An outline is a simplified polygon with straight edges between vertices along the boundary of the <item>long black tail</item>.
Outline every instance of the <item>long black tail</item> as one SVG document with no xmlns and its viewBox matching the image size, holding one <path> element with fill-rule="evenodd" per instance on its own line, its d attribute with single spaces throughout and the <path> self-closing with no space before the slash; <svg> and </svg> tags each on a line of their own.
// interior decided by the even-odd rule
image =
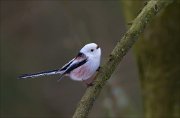
<svg viewBox="0 0 180 118">
<path fill-rule="evenodd" d="M 19 75 L 19 79 L 33 78 L 44 76 L 54 75 L 59 74 L 61 74 L 61 70 L 60 72 L 58 68 L 57 70 L 45 71 L 32 74 L 24 74 L 20 76 Z"/>
</svg>

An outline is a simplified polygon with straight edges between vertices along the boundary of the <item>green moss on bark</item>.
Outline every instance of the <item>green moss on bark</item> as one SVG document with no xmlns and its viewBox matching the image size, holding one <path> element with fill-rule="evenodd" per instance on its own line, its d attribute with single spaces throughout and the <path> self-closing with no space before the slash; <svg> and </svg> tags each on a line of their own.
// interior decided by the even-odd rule
<svg viewBox="0 0 180 118">
<path fill-rule="evenodd" d="M 162 2 L 159 0 L 155 0 L 157 1 L 150 1 L 147 5 L 138 16 L 134 20 L 132 25 L 127 32 L 117 44 L 113 50 L 110 57 L 107 60 L 100 70 L 100 71 L 96 80 L 95 81 L 93 86 L 88 88 L 85 93 L 80 102 L 73 116 L 73 118 L 82 118 L 87 117 L 89 112 L 92 107 L 94 102 L 100 93 L 102 88 L 110 77 L 119 63 L 122 59 L 123 57 L 133 45 L 136 41 L 138 37 L 142 32 L 145 28 L 147 24 L 151 21 L 157 12 L 163 8 L 164 8 L 172 2 L 172 0 L 171 0 L 168 2 Z M 153 8 L 157 5 L 157 10 Z"/>
<path fill-rule="evenodd" d="M 139 74 L 140 76 L 144 101 L 145 117 L 150 118 L 164 118 L 168 117 L 169 118 L 180 117 L 180 60 L 180 3 L 175 2 L 169 6 L 159 14 L 147 28 L 141 37 L 141 39 L 136 43 L 135 48 L 135 56 L 136 54 L 139 70 Z M 133 16 L 135 12 L 127 9 L 124 9 L 130 12 Z M 129 4 L 133 4 L 132 0 Z"/>
</svg>

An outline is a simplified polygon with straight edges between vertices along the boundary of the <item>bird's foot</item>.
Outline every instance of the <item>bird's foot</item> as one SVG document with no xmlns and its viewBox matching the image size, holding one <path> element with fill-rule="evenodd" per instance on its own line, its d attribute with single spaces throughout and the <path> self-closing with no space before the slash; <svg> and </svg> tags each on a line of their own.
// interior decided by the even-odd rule
<svg viewBox="0 0 180 118">
<path fill-rule="evenodd" d="M 97 70 L 96 70 L 98 73 L 101 67 L 99 66 Z"/>
<path fill-rule="evenodd" d="M 82 81 L 87 88 L 91 86 L 93 86 L 93 82 L 89 83 L 87 81 L 83 80 Z"/>
<path fill-rule="evenodd" d="M 86 83 L 86 87 L 89 87 L 95 85 L 92 83 Z"/>
</svg>

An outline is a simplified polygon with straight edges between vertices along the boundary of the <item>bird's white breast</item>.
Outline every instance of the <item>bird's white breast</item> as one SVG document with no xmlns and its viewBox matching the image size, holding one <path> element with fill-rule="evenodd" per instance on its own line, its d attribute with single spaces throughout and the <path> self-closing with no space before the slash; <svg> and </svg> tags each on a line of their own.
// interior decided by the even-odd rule
<svg viewBox="0 0 180 118">
<path fill-rule="evenodd" d="M 81 81 L 86 80 L 90 78 L 94 75 L 96 71 L 99 67 L 100 63 L 100 59 L 96 58 L 97 59 L 91 58 L 89 58 L 87 62 L 81 66 L 73 70 L 70 74 L 71 75 L 69 75 L 72 80 Z"/>
</svg>

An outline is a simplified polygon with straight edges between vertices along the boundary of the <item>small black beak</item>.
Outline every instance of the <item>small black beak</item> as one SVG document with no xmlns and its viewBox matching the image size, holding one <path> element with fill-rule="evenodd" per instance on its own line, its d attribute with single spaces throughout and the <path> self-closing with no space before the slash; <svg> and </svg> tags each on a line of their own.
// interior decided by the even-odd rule
<svg viewBox="0 0 180 118">
<path fill-rule="evenodd" d="M 96 49 L 98 49 L 100 47 L 97 45 Z"/>
</svg>

